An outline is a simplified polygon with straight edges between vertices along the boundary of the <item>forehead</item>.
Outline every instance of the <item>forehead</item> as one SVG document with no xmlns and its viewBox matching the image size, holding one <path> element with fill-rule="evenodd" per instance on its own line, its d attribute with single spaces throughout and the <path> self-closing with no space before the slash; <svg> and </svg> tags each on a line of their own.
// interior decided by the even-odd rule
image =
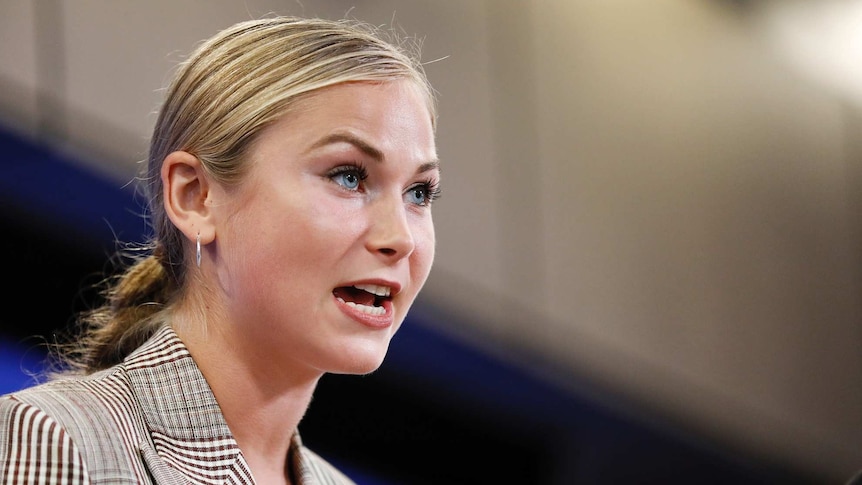
<svg viewBox="0 0 862 485">
<path fill-rule="evenodd" d="M 335 132 L 348 132 L 375 145 L 382 150 L 411 148 L 425 151 L 424 157 L 436 157 L 434 140 L 433 117 L 428 98 L 424 91 L 416 82 L 407 79 L 384 82 L 346 82 L 309 92 L 293 102 L 282 116 L 262 133 L 259 142 L 266 143 L 273 138 L 282 139 L 289 138 L 309 148 Z"/>
</svg>

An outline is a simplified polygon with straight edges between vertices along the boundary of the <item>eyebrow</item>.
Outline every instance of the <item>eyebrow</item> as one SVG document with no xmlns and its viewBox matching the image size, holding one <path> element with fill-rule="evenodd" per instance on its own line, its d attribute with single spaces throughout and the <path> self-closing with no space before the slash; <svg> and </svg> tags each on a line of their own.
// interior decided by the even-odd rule
<svg viewBox="0 0 862 485">
<path fill-rule="evenodd" d="M 378 161 L 383 161 L 384 157 L 383 152 L 366 142 L 360 138 L 348 133 L 339 132 L 328 135 L 315 142 L 311 147 L 312 150 L 331 144 L 342 143 L 346 143 L 354 146 L 368 156 Z"/>
<path fill-rule="evenodd" d="M 313 144 L 310 149 L 313 150 L 327 145 L 339 143 L 346 143 L 351 145 L 358 149 L 371 158 L 378 162 L 382 162 L 385 158 L 383 152 L 360 138 L 349 133 L 339 132 L 325 136 Z M 436 159 L 421 164 L 417 170 L 417 174 L 440 169 L 440 162 Z"/>
<path fill-rule="evenodd" d="M 417 173 L 418 174 L 434 170 L 440 170 L 440 164 L 439 160 L 435 160 L 424 163 L 419 166 Z"/>
</svg>

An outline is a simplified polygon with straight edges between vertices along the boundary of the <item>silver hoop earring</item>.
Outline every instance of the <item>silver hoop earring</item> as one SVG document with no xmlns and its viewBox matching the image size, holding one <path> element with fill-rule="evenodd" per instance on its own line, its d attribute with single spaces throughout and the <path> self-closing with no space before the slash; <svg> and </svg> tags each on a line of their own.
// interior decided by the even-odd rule
<svg viewBox="0 0 862 485">
<path fill-rule="evenodd" d="M 197 234 L 196 243 L 196 261 L 197 267 L 200 267 L 201 261 L 201 250 L 200 233 Z"/>
</svg>

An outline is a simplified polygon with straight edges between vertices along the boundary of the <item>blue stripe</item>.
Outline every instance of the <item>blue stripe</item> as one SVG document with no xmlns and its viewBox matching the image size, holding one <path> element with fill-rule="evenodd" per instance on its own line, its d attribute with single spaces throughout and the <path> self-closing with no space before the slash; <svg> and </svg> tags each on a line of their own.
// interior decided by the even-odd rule
<svg viewBox="0 0 862 485">
<path fill-rule="evenodd" d="M 142 216 L 141 199 L 135 196 L 132 185 L 123 183 L 85 169 L 83 163 L 70 157 L 0 129 L 0 207 L 5 215 L 17 213 L 44 218 L 68 237 L 77 238 L 83 243 L 113 248 L 115 239 L 128 242 L 142 241 L 147 229 Z"/>
</svg>

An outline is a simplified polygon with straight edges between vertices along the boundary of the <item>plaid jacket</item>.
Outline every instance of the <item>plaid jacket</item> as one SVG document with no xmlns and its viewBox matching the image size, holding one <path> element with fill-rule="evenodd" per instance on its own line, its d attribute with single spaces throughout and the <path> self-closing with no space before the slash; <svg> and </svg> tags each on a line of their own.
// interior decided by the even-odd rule
<svg viewBox="0 0 862 485">
<path fill-rule="evenodd" d="M 119 365 L 92 375 L 49 382 L 25 390 L 0 397 L 0 484 L 254 484 L 249 467 L 228 427 L 212 392 L 184 345 L 170 327 L 164 327 Z M 319 456 L 302 445 L 299 435 L 294 435 L 289 458 L 300 485 L 355 485 L 352 481 Z"/>
</svg>

